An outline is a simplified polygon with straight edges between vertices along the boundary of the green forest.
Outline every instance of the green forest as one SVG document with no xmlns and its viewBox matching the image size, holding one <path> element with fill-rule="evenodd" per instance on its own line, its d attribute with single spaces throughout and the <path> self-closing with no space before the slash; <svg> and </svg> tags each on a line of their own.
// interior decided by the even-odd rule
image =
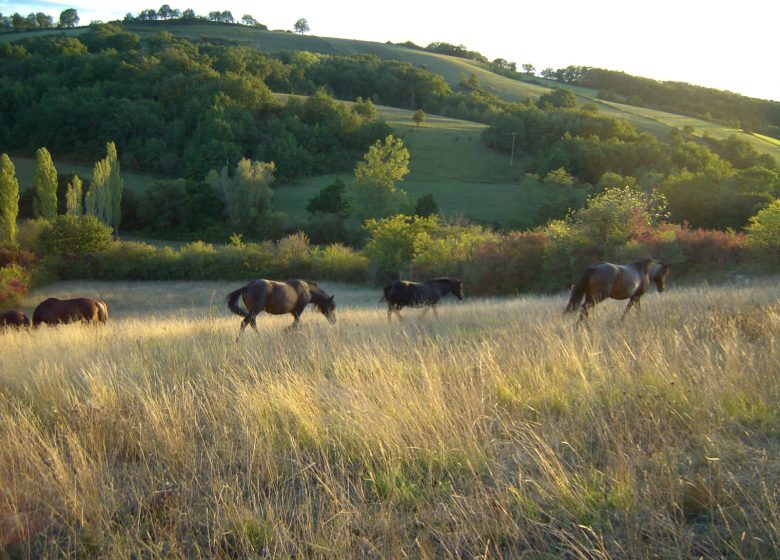
<svg viewBox="0 0 780 560">
<path fill-rule="evenodd" d="M 456 84 L 425 67 L 371 54 L 331 55 L 298 50 L 267 53 L 229 39 L 178 37 L 175 26 L 157 22 L 143 37 L 119 23 L 91 25 L 77 33 L 13 33 L 13 40 L 0 40 L 0 112 L 5 118 L 0 133 L 0 150 L 15 157 L 30 157 L 44 147 L 58 160 L 89 165 L 105 156 L 107 143 L 116 151 L 115 169 L 147 177 L 144 186 L 118 189 L 110 220 L 84 208 L 118 233 L 158 239 L 230 243 L 240 253 L 271 242 L 264 254 L 274 254 L 275 243 L 294 238 L 310 247 L 338 244 L 355 256 L 360 280 L 398 275 L 405 271 L 449 273 L 480 255 L 519 243 L 541 260 L 557 242 L 559 251 L 578 254 L 557 275 L 562 284 L 573 267 L 594 258 L 646 252 L 651 241 L 690 238 L 718 240 L 719 246 L 748 247 L 745 234 L 757 231 L 756 216 L 770 211 L 780 194 L 778 161 L 735 135 L 720 139 L 696 134 L 685 128 L 655 135 L 582 100 L 566 86 L 573 84 L 598 89 L 601 96 L 718 119 L 735 119 L 754 130 L 777 135 L 777 104 L 692 86 L 680 87 L 580 66 L 541 74 L 561 84 L 536 97 L 508 98 L 482 86 L 476 74 L 464 73 Z M 468 222 L 466 206 L 460 216 L 440 214 L 434 195 L 412 198 L 400 187 L 416 154 L 407 150 L 401 137 L 424 127 L 430 114 L 482 124 L 482 146 L 511 160 L 515 184 L 545 200 L 527 221 L 531 229 L 517 233 L 490 221 Z M 305 203 L 308 219 L 294 219 L 275 209 L 275 191 L 320 176 L 338 177 Z M 59 174 L 56 202 L 60 215 L 86 204 L 95 177 L 79 176 L 80 195 L 73 194 L 74 174 Z M 515 78 L 530 79 L 502 60 L 490 62 L 465 47 L 436 42 L 423 50 L 464 58 Z M 41 219 L 33 185 L 20 185 L 18 215 L 24 219 Z M 409 110 L 415 125 L 399 132 L 382 118 L 378 106 Z M 406 249 L 378 249 L 386 232 Z M 444 246 L 455 230 L 462 236 L 460 247 Z M 106 268 L 89 273 L 102 277 L 122 276 Z M 609 220 L 589 239 L 594 220 Z M 617 235 L 607 231 L 622 219 Z M 542 288 L 536 280 L 526 282 L 528 288 Z M 597 218 L 597 207 L 612 209 Z"/>
</svg>

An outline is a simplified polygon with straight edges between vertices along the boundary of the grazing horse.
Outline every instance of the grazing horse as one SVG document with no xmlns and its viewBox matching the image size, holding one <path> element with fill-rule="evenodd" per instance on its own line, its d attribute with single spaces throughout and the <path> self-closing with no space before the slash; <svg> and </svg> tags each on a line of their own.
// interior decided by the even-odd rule
<svg viewBox="0 0 780 560">
<path fill-rule="evenodd" d="M 645 259 L 625 265 L 619 265 L 603 262 L 588 267 L 581 275 L 577 283 L 573 285 L 570 300 L 564 312 L 576 312 L 584 295 L 585 300 L 581 307 L 581 312 L 578 323 L 588 318 L 589 310 L 604 299 L 610 298 L 619 300 L 630 299 L 623 314 L 622 319 L 634 305 L 640 310 L 640 298 L 648 289 L 651 281 L 655 283 L 659 292 L 663 292 L 665 288 L 665 282 L 671 270 L 671 265 L 649 259 Z"/>
<path fill-rule="evenodd" d="M 55 298 L 48 298 L 39 304 L 33 312 L 32 326 L 36 328 L 41 324 L 50 324 L 70 323 L 80 321 L 91 323 L 105 323 L 107 319 L 107 307 L 104 302 L 90 298 L 79 298 L 63 300 Z"/>
<path fill-rule="evenodd" d="M 6 327 L 14 327 L 18 329 L 25 328 L 29 328 L 30 324 L 30 319 L 26 314 L 20 311 L 13 310 L 0 313 L 0 330 Z"/>
<path fill-rule="evenodd" d="M 316 305 L 321 313 L 332 323 L 336 323 L 334 296 L 330 296 L 315 282 L 297 279 L 281 282 L 262 279 L 257 279 L 229 294 L 226 299 L 226 303 L 231 311 L 245 318 L 241 324 L 238 340 L 246 327 L 250 324 L 257 333 L 256 316 L 263 311 L 276 315 L 291 313 L 294 318 L 294 323 L 288 328 L 296 328 L 299 324 L 301 315 L 308 304 Z M 246 309 L 239 307 L 238 298 L 242 298 Z"/>
<path fill-rule="evenodd" d="M 441 298 L 452 292 L 459 300 L 463 300 L 463 286 L 460 280 L 446 277 L 442 277 L 419 283 L 401 280 L 397 280 L 384 288 L 383 299 L 388 302 L 388 322 L 390 322 L 394 311 L 401 321 L 400 309 L 404 307 L 424 307 L 424 313 L 433 308 L 434 316 L 438 317 L 436 306 Z"/>
</svg>

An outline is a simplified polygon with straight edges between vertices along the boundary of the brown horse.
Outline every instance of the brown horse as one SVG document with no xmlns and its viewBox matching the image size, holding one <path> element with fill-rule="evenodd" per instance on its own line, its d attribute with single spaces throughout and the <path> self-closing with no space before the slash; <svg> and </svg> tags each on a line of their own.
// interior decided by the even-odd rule
<svg viewBox="0 0 780 560">
<path fill-rule="evenodd" d="M 50 324 L 70 323 L 80 321 L 91 323 L 106 323 L 108 315 L 108 308 L 104 302 L 90 298 L 81 298 L 62 300 L 55 298 L 49 298 L 39 304 L 34 311 L 32 322 L 34 328 L 42 324 Z"/>
<path fill-rule="evenodd" d="M 400 310 L 404 307 L 424 307 L 423 315 L 432 308 L 434 316 L 438 317 L 437 306 L 439 300 L 447 294 L 452 293 L 461 301 L 464 297 L 462 281 L 454 278 L 442 277 L 419 283 L 410 281 L 398 280 L 383 288 L 383 298 L 388 304 L 388 322 L 392 321 L 392 312 L 396 313 L 397 317 L 401 320 Z"/>
<path fill-rule="evenodd" d="M 245 318 L 241 324 L 238 340 L 246 327 L 250 324 L 257 333 L 256 316 L 263 311 L 277 315 L 290 313 L 294 316 L 294 321 L 290 328 L 296 328 L 299 324 L 301 315 L 307 305 L 312 304 L 318 307 L 321 313 L 332 323 L 336 323 L 334 296 L 330 296 L 315 282 L 297 279 L 281 282 L 262 279 L 257 279 L 229 294 L 226 299 L 226 303 L 231 311 Z M 239 308 L 239 297 L 243 300 L 246 309 Z"/>
<path fill-rule="evenodd" d="M 584 296 L 585 300 L 581 307 L 581 312 L 578 323 L 588 318 L 589 310 L 604 299 L 610 298 L 619 300 L 630 299 L 623 314 L 622 319 L 632 307 L 641 308 L 640 298 L 648 290 L 651 281 L 655 283 L 659 292 L 663 292 L 665 288 L 665 282 L 671 270 L 671 265 L 649 259 L 645 259 L 626 265 L 619 265 L 603 262 L 588 267 L 581 275 L 578 281 L 572 288 L 571 297 L 564 312 L 576 312 Z"/>
<path fill-rule="evenodd" d="M 30 324 L 30 319 L 26 314 L 20 311 L 13 310 L 0 313 L 0 330 L 7 327 L 14 327 L 18 329 L 25 328 L 29 328 Z"/>
</svg>

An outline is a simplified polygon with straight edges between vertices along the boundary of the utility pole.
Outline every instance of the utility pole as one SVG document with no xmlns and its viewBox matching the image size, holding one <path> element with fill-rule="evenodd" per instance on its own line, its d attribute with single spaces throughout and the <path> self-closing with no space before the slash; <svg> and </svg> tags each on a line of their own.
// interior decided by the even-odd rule
<svg viewBox="0 0 780 560">
<path fill-rule="evenodd" d="M 512 132 L 512 144 L 510 162 L 510 166 L 513 166 L 515 142 L 516 135 L 519 134 L 516 132 Z"/>
</svg>

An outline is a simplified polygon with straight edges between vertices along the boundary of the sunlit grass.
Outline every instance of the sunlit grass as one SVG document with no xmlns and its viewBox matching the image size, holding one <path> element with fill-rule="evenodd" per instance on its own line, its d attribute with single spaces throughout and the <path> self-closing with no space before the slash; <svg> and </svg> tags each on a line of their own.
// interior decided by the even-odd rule
<svg viewBox="0 0 780 560">
<path fill-rule="evenodd" d="M 332 327 L 315 311 L 307 311 L 298 332 L 285 331 L 292 318 L 260 316 L 259 336 L 249 331 L 235 344 L 240 318 L 227 312 L 222 300 L 232 283 L 63 283 L 30 298 L 31 304 L 49 294 L 102 296 L 111 308 L 109 324 L 102 328 L 78 325 L 0 334 L 0 542 L 12 556 L 158 556 L 457 557 L 530 555 L 560 557 L 773 557 L 780 553 L 780 382 L 776 372 L 780 357 L 780 289 L 775 281 L 750 286 L 680 288 L 645 296 L 642 313 L 620 323 L 623 302 L 607 302 L 596 308 L 588 328 L 574 328 L 575 318 L 562 315 L 564 296 L 453 301 L 441 306 L 438 320 L 417 310 L 404 310 L 405 322 L 388 324 L 376 291 L 341 285 L 324 286 L 339 301 L 338 324 Z"/>
</svg>

